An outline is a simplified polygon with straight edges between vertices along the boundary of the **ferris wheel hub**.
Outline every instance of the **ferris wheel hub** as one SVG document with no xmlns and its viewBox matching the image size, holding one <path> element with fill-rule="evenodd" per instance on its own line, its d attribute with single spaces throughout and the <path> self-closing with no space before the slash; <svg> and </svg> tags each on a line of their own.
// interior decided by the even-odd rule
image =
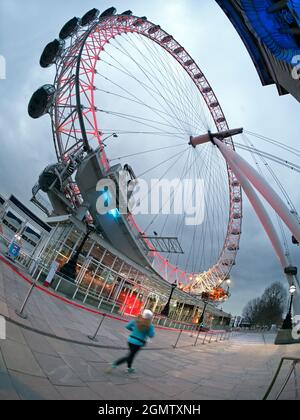
<svg viewBox="0 0 300 420">
<path fill-rule="evenodd" d="M 189 145 L 190 145 L 194 148 L 195 148 L 199 145 L 204 144 L 210 142 L 214 143 L 214 138 L 221 140 L 232 137 L 236 135 L 241 134 L 244 132 L 243 128 L 239 128 L 237 129 L 233 129 L 229 130 L 221 131 L 217 133 L 211 133 L 209 130 L 206 134 L 194 137 L 192 135 L 190 138 Z"/>
</svg>

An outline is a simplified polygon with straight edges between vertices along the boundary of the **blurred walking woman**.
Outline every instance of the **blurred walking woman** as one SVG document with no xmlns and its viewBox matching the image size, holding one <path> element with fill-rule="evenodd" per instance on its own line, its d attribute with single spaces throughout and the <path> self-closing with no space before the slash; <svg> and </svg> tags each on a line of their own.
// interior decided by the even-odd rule
<svg viewBox="0 0 300 420">
<path fill-rule="evenodd" d="M 133 320 L 127 324 L 126 328 L 131 332 L 128 338 L 129 353 L 124 357 L 112 363 L 110 369 L 109 367 L 109 372 L 116 368 L 122 364 L 127 363 L 128 373 L 134 373 L 135 369 L 132 367 L 133 361 L 138 352 L 146 345 L 148 338 L 154 337 L 155 333 L 154 327 L 152 323 L 153 317 L 153 313 L 149 310 L 144 310 L 142 314 L 138 316 L 136 320 Z"/>
</svg>

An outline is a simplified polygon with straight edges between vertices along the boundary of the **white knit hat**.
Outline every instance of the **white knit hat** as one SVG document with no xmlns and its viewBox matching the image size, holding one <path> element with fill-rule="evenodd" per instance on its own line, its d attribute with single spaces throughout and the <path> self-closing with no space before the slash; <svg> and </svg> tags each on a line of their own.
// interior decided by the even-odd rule
<svg viewBox="0 0 300 420">
<path fill-rule="evenodd" d="M 147 310 L 144 310 L 142 314 L 142 318 L 147 319 L 151 319 L 153 318 L 153 314 L 150 310 L 146 309 Z"/>
</svg>

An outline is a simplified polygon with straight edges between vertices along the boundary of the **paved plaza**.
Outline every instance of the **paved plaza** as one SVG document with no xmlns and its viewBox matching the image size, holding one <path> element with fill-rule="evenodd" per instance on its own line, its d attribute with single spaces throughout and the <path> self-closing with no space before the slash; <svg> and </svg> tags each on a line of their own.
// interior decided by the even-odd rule
<svg viewBox="0 0 300 420">
<path fill-rule="evenodd" d="M 182 334 L 177 350 L 172 347 L 178 337 L 178 332 L 158 330 L 155 338 L 137 358 L 136 363 L 137 372 L 129 376 L 122 367 L 111 374 L 106 373 L 107 365 L 125 352 L 127 333 L 122 322 L 106 318 L 99 333 L 97 343 L 91 342 L 86 335 L 93 335 L 101 318 L 96 315 L 69 305 L 39 290 L 34 290 L 25 311 L 28 317 L 25 321 L 15 314 L 15 309 L 19 308 L 29 288 L 28 284 L 5 263 L 0 260 L 0 315 L 7 317 L 7 340 L 0 340 L 0 399 L 62 399 L 123 400 L 144 399 L 157 400 L 262 399 L 274 374 L 282 356 L 299 356 L 299 345 L 285 346 L 273 346 L 274 336 L 270 334 L 242 333 L 235 333 L 229 341 L 212 342 L 203 345 L 201 339 L 196 347 L 192 346 L 195 340 L 187 333 Z M 293 377 L 281 398 L 288 399 L 296 399 L 295 384 Z M 288 368 L 286 364 L 281 377 L 281 382 Z M 300 379 L 298 371 L 298 383 L 296 387 L 300 387 Z M 271 396 L 279 389 L 279 382 Z"/>
</svg>

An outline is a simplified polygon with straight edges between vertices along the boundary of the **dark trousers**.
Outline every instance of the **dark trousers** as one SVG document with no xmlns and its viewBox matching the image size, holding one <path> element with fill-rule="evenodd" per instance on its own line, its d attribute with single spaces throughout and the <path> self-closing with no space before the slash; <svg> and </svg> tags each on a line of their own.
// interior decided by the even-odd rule
<svg viewBox="0 0 300 420">
<path fill-rule="evenodd" d="M 132 366 L 133 361 L 136 355 L 139 351 L 141 348 L 141 346 L 138 346 L 131 343 L 128 343 L 129 348 L 129 352 L 126 357 L 124 357 L 116 361 L 115 364 L 118 366 L 122 364 L 127 362 L 128 368 L 131 368 Z"/>
</svg>

